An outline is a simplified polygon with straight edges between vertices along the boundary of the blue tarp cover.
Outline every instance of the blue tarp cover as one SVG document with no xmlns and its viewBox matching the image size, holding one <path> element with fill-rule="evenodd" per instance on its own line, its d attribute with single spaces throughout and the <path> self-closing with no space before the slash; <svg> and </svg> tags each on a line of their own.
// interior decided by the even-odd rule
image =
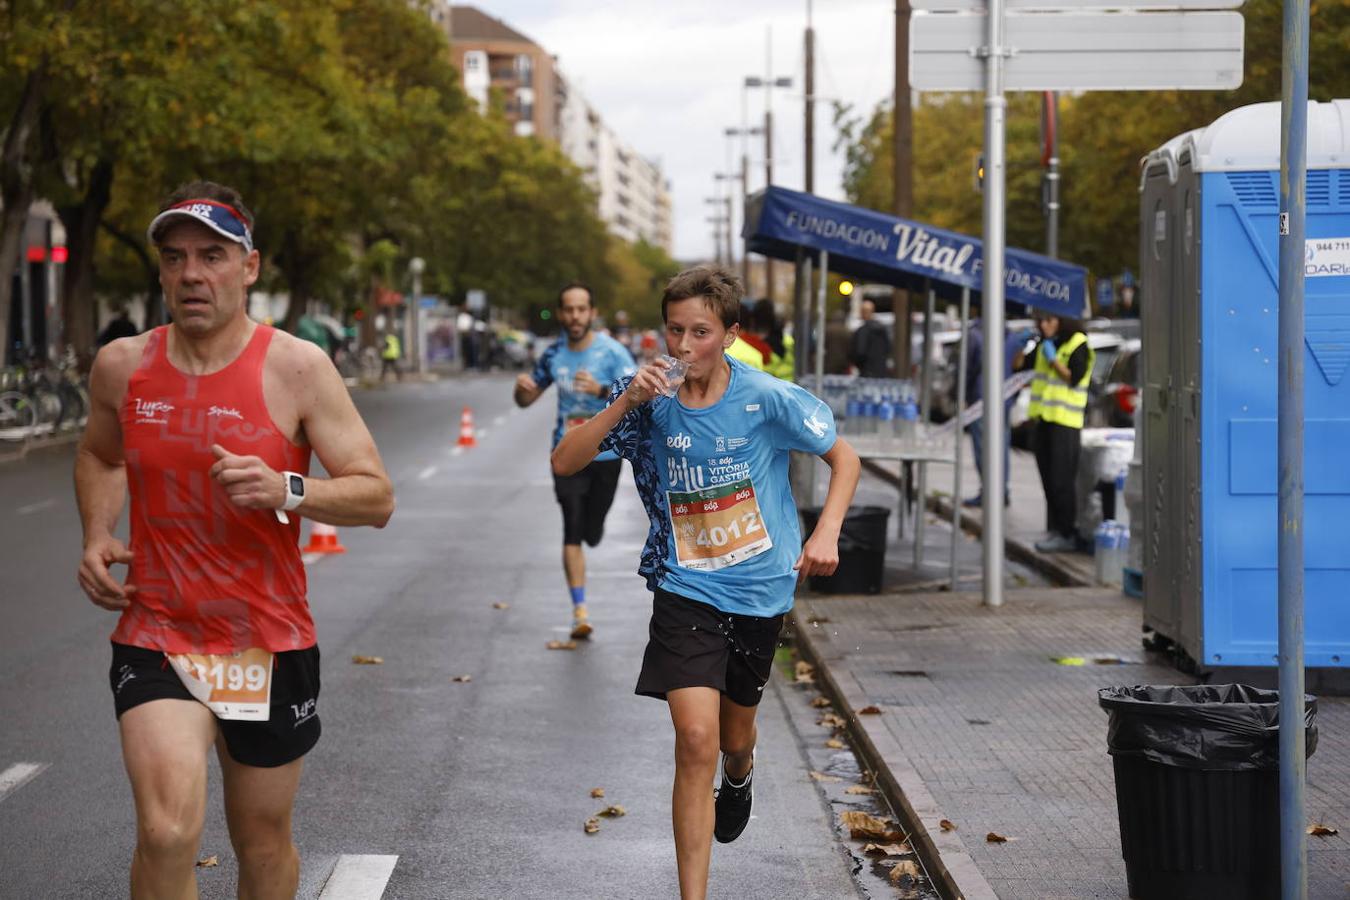
<svg viewBox="0 0 1350 900">
<path fill-rule="evenodd" d="M 800 248 L 828 251 L 830 271 L 915 290 L 927 281 L 946 295 L 965 286 L 977 292 L 983 287 L 981 240 L 925 224 L 771 185 L 749 198 L 743 233 L 751 251 L 779 259 L 793 259 Z M 1006 302 L 1024 304 L 1062 316 L 1083 317 L 1087 311 L 1086 272 L 1082 267 L 1008 247 L 1005 254 Z"/>
</svg>

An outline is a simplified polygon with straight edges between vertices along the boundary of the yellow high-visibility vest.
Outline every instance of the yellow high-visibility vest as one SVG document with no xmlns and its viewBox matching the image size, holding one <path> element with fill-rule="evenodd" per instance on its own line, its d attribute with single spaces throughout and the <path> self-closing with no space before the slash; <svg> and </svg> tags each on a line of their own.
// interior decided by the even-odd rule
<svg viewBox="0 0 1350 900">
<path fill-rule="evenodd" d="M 738 360 L 756 369 L 764 370 L 762 353 L 745 341 L 738 335 L 733 343 L 724 353 L 729 356 Z"/>
<path fill-rule="evenodd" d="M 1084 374 L 1077 385 L 1066 384 L 1037 347 L 1028 413 L 1030 419 L 1038 419 L 1076 429 L 1083 429 L 1088 396 L 1088 391 L 1095 355 L 1094 351 L 1088 346 L 1088 359 Z M 1058 348 L 1056 360 L 1067 368 L 1071 357 L 1078 348 L 1087 344 L 1087 337 L 1080 331 Z"/>
<path fill-rule="evenodd" d="M 779 379 L 792 381 L 794 374 L 795 341 L 791 335 L 783 335 L 784 352 L 780 355 L 774 352 L 765 370 Z"/>
<path fill-rule="evenodd" d="M 385 345 L 381 355 L 383 359 L 390 360 L 398 360 L 401 356 L 401 341 L 398 336 L 392 333 L 385 334 Z"/>
</svg>

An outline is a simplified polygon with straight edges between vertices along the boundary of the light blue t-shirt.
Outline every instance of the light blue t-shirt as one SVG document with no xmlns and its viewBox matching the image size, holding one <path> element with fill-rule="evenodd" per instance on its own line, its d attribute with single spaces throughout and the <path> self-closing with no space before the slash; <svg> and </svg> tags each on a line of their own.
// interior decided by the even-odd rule
<svg viewBox="0 0 1350 900">
<path fill-rule="evenodd" d="M 732 377 L 725 393 L 711 408 L 689 409 L 676 398 L 659 397 L 627 413 L 599 446 L 604 451 L 615 451 L 632 462 L 635 482 L 652 524 L 639 568 L 649 586 L 709 604 L 727 613 L 768 617 L 786 613 L 793 605 L 797 574 L 792 568 L 801 552 L 802 536 L 788 477 L 790 449 L 824 455 L 837 441 L 830 407 L 807 391 L 728 357 Z M 632 378 L 624 378 L 609 399 L 616 401 Z"/>
<path fill-rule="evenodd" d="M 586 349 L 579 351 L 569 349 L 565 334 L 548 347 L 537 362 L 532 377 L 541 391 L 556 382 L 558 402 L 557 419 L 550 446 L 556 447 L 568 427 L 588 420 L 607 406 L 606 397 L 576 391 L 572 385 L 578 372 L 585 370 L 601 385 L 612 385 L 620 379 L 634 374 L 637 370 L 632 356 L 622 344 L 606 335 L 596 332 Z M 613 453 L 604 453 L 595 458 L 599 460 L 612 460 L 618 457 Z"/>
</svg>

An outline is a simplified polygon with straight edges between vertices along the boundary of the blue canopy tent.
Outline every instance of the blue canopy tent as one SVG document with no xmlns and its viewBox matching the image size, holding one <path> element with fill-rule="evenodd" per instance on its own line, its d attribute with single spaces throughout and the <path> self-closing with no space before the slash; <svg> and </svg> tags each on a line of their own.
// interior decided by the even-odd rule
<svg viewBox="0 0 1350 900">
<path fill-rule="evenodd" d="M 780 259 L 819 258 L 820 268 L 861 279 L 928 293 L 921 386 L 923 421 L 928 421 L 930 398 L 930 345 L 934 296 L 963 297 L 958 398 L 964 395 L 965 323 L 970 292 L 980 293 L 983 287 L 983 248 L 980 240 L 945 229 L 771 185 L 747 199 L 743 234 L 749 251 Z M 1008 247 L 1005 258 L 1005 302 L 1026 305 L 1061 317 L 1082 318 L 1088 310 L 1085 269 L 1040 255 Z M 797 345 L 802 356 L 810 329 L 808 287 L 799 283 L 797 297 L 808 302 L 794 317 L 794 328 L 803 329 Z M 914 515 L 916 569 L 923 564 L 923 515 Z M 961 444 L 958 428 L 953 469 L 953 497 L 960 497 Z M 957 583 L 955 536 L 960 533 L 956 518 L 959 507 L 953 503 L 952 589 Z M 824 334 L 824 278 L 817 308 L 817 334 Z M 926 459 L 919 455 L 919 496 L 926 496 Z M 816 340 L 816 378 L 821 379 L 823 361 L 822 342 Z"/>
<path fill-rule="evenodd" d="M 976 238 L 899 217 L 772 185 L 748 198 L 743 232 L 749 251 L 780 259 L 794 260 L 800 250 L 828 252 L 831 272 L 914 290 L 932 288 L 944 296 L 956 296 L 963 287 L 978 293 L 983 289 L 982 242 Z M 1081 318 L 1088 312 L 1085 268 L 1012 247 L 1006 250 L 1005 293 L 1008 304 L 1023 304 L 1061 316 Z"/>
</svg>

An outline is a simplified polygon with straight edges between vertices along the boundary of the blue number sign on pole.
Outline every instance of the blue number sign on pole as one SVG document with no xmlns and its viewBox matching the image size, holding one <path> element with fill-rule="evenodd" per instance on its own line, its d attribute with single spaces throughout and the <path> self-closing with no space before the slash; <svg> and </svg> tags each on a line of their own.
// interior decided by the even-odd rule
<svg viewBox="0 0 1350 900">
<path fill-rule="evenodd" d="M 1105 277 L 1099 277 L 1097 280 L 1097 304 L 1099 309 L 1110 309 L 1114 304 L 1114 289 L 1112 279 Z"/>
</svg>

